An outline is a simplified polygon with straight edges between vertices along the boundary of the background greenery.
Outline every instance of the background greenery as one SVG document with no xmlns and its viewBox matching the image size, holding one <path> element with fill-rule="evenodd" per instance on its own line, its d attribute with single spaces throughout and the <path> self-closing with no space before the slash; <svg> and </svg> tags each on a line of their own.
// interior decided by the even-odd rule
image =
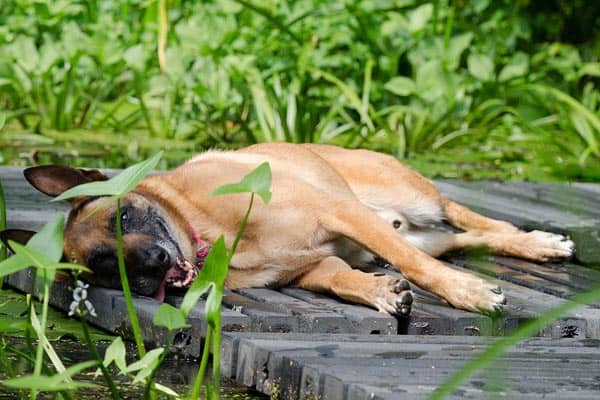
<svg viewBox="0 0 600 400">
<path fill-rule="evenodd" d="M 241 0 L 186 1 L 180 0 L 75 1 L 3 0 L 0 4 L 0 127 L 0 163 L 13 164 L 56 161 L 78 165 L 122 167 L 164 148 L 163 168 L 179 163 L 189 155 L 211 146 L 233 148 L 251 143 L 274 140 L 319 142 L 371 148 L 392 153 L 429 176 L 547 180 L 600 180 L 600 22 L 600 3 L 582 0 L 525 1 L 491 0 L 458 1 L 320 0 L 275 1 Z M 162 66 L 156 48 L 164 49 Z"/>
</svg>

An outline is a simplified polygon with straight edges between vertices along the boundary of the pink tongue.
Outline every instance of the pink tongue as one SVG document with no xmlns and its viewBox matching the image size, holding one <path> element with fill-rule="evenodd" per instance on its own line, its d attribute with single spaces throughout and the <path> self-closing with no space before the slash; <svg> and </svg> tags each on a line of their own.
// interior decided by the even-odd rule
<svg viewBox="0 0 600 400">
<path fill-rule="evenodd" d="M 167 270 L 167 271 L 159 287 L 155 293 L 153 297 L 154 297 L 154 299 L 162 303 L 163 302 L 166 295 L 166 287 L 167 281 L 169 278 L 178 276 L 177 270 L 176 267 L 172 267 Z"/>
<path fill-rule="evenodd" d="M 166 276 L 161 283 L 161 284 L 155 293 L 153 297 L 156 300 L 161 303 L 165 301 L 164 300 L 166 295 Z"/>
</svg>

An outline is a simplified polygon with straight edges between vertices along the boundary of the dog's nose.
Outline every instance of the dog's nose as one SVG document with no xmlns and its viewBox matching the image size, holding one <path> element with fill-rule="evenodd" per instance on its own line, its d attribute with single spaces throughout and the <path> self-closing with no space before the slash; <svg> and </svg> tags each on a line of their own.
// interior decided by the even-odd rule
<svg viewBox="0 0 600 400">
<path fill-rule="evenodd" d="M 157 244 L 146 249 L 146 258 L 144 261 L 144 265 L 151 267 L 157 267 L 163 269 L 168 269 L 171 265 L 171 258 L 167 250 Z"/>
</svg>

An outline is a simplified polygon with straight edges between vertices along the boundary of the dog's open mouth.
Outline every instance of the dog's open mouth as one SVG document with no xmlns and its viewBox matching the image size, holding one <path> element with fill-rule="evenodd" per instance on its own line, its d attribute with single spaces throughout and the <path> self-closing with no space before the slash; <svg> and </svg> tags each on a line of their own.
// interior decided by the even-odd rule
<svg viewBox="0 0 600 400">
<path fill-rule="evenodd" d="M 160 302 L 163 302 L 166 295 L 166 290 L 174 288 L 179 289 L 188 288 L 198 275 L 198 268 L 186 260 L 182 257 L 178 256 L 174 265 L 166 271 L 165 275 L 159 287 L 153 297 Z"/>
</svg>

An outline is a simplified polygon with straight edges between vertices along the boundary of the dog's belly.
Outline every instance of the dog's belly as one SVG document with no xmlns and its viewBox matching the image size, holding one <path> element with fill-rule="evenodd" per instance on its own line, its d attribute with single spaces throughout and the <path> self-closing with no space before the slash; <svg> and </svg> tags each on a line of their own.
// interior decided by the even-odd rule
<svg viewBox="0 0 600 400">
<path fill-rule="evenodd" d="M 263 250 L 255 250 L 251 252 L 239 252 L 234 255 L 226 280 L 226 288 L 235 289 L 245 287 L 263 287 L 267 286 L 274 287 L 286 285 L 293 281 L 327 257 L 336 255 L 339 247 L 337 241 L 323 243 L 309 248 L 286 248 L 272 249 L 267 253 Z"/>
</svg>

